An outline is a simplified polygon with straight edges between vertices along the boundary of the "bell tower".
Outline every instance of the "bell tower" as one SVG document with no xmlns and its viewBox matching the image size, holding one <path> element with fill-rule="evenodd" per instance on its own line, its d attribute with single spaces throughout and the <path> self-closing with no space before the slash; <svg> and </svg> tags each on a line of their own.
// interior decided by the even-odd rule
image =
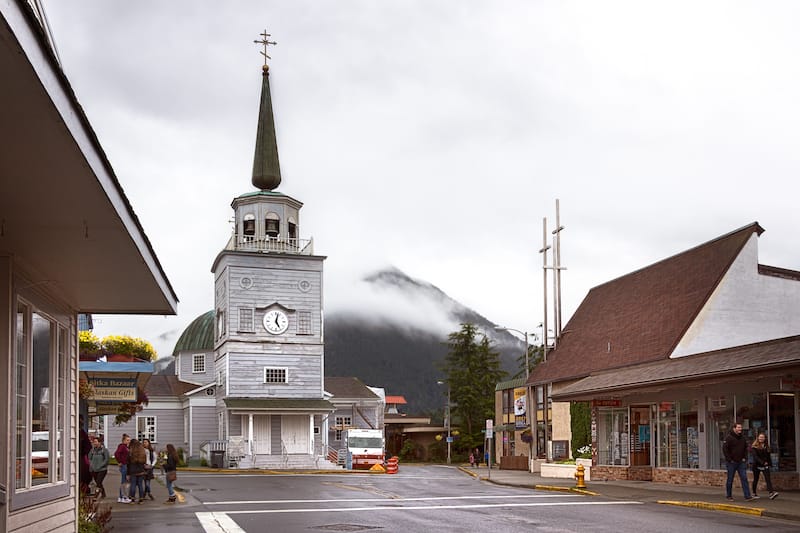
<svg viewBox="0 0 800 533">
<path fill-rule="evenodd" d="M 322 290 L 324 257 L 314 255 L 312 238 L 301 238 L 300 214 L 301 202 L 277 190 L 282 183 L 270 88 L 267 48 L 276 44 L 265 31 L 256 43 L 263 45 L 262 81 L 253 169 L 251 182 L 256 189 L 233 198 L 234 230 L 225 248 L 219 253 L 212 266 L 215 282 L 215 367 L 219 392 L 216 396 L 220 438 L 242 438 L 255 465 L 275 467 L 274 462 L 287 454 L 318 456 L 325 450 L 326 420 L 334 405 L 324 399 L 323 371 L 324 367 Z"/>
</svg>

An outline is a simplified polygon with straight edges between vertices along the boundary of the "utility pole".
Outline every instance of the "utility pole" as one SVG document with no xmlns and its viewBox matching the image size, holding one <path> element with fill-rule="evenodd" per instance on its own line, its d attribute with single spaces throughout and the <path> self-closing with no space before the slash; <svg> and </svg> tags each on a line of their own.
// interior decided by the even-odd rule
<svg viewBox="0 0 800 533">
<path fill-rule="evenodd" d="M 547 243 L 547 218 L 543 217 L 543 242 L 542 247 L 539 251 L 543 257 L 543 298 L 544 302 L 543 309 L 543 361 L 547 361 L 548 341 L 548 325 L 547 318 L 548 314 L 547 303 L 547 251 L 551 248 Z"/>
</svg>

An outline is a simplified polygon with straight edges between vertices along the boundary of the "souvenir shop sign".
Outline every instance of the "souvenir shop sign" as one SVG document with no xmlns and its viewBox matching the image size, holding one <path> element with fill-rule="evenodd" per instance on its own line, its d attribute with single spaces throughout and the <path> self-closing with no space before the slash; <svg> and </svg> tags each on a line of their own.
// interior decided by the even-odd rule
<svg viewBox="0 0 800 533">
<path fill-rule="evenodd" d="M 93 399 L 97 402 L 137 402 L 137 387 L 135 378 L 91 378 L 88 380 L 94 389 Z"/>
</svg>

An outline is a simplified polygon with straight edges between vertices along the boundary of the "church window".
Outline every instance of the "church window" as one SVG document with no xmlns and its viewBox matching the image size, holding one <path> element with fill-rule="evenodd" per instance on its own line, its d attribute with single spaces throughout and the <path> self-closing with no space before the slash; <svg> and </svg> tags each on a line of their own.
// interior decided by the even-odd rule
<svg viewBox="0 0 800 533">
<path fill-rule="evenodd" d="M 205 373 L 205 354 L 194 354 L 192 358 L 192 373 Z"/>
<path fill-rule="evenodd" d="M 297 233 L 297 227 L 296 223 L 291 217 L 288 221 L 288 238 L 291 239 L 296 239 L 298 238 Z"/>
<path fill-rule="evenodd" d="M 226 329 L 225 314 L 224 310 L 217 310 L 217 338 L 222 338 L 226 333 Z"/>
<path fill-rule="evenodd" d="M 255 222 L 255 216 L 252 214 L 246 214 L 243 219 L 243 232 L 244 236 L 249 237 L 255 236 L 256 231 Z"/>
<path fill-rule="evenodd" d="M 351 427 L 352 423 L 351 417 L 347 416 L 336 416 L 335 419 L 335 433 L 334 440 L 342 440 L 342 434 L 344 430 Z"/>
<path fill-rule="evenodd" d="M 239 308 L 239 331 L 241 332 L 254 333 L 254 308 Z"/>
<path fill-rule="evenodd" d="M 139 416 L 137 419 L 137 438 L 140 440 L 148 439 L 152 444 L 157 442 L 157 435 L 156 426 L 157 417 L 153 416 Z"/>
<path fill-rule="evenodd" d="M 287 383 L 287 368 L 264 367 L 264 383 Z"/>
<path fill-rule="evenodd" d="M 272 237 L 278 237 L 280 229 L 280 221 L 278 215 L 271 212 L 266 215 L 265 224 L 266 232 L 267 236 Z"/>
<path fill-rule="evenodd" d="M 302 310 L 297 312 L 297 335 L 312 335 L 311 312 L 307 310 Z"/>
</svg>

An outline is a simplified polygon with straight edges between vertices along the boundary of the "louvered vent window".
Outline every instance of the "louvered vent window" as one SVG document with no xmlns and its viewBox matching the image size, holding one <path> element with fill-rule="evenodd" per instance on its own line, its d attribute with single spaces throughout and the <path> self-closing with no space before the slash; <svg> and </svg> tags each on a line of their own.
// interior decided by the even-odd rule
<svg viewBox="0 0 800 533">
<path fill-rule="evenodd" d="M 254 308 L 239 308 L 239 332 L 254 333 Z"/>
</svg>

